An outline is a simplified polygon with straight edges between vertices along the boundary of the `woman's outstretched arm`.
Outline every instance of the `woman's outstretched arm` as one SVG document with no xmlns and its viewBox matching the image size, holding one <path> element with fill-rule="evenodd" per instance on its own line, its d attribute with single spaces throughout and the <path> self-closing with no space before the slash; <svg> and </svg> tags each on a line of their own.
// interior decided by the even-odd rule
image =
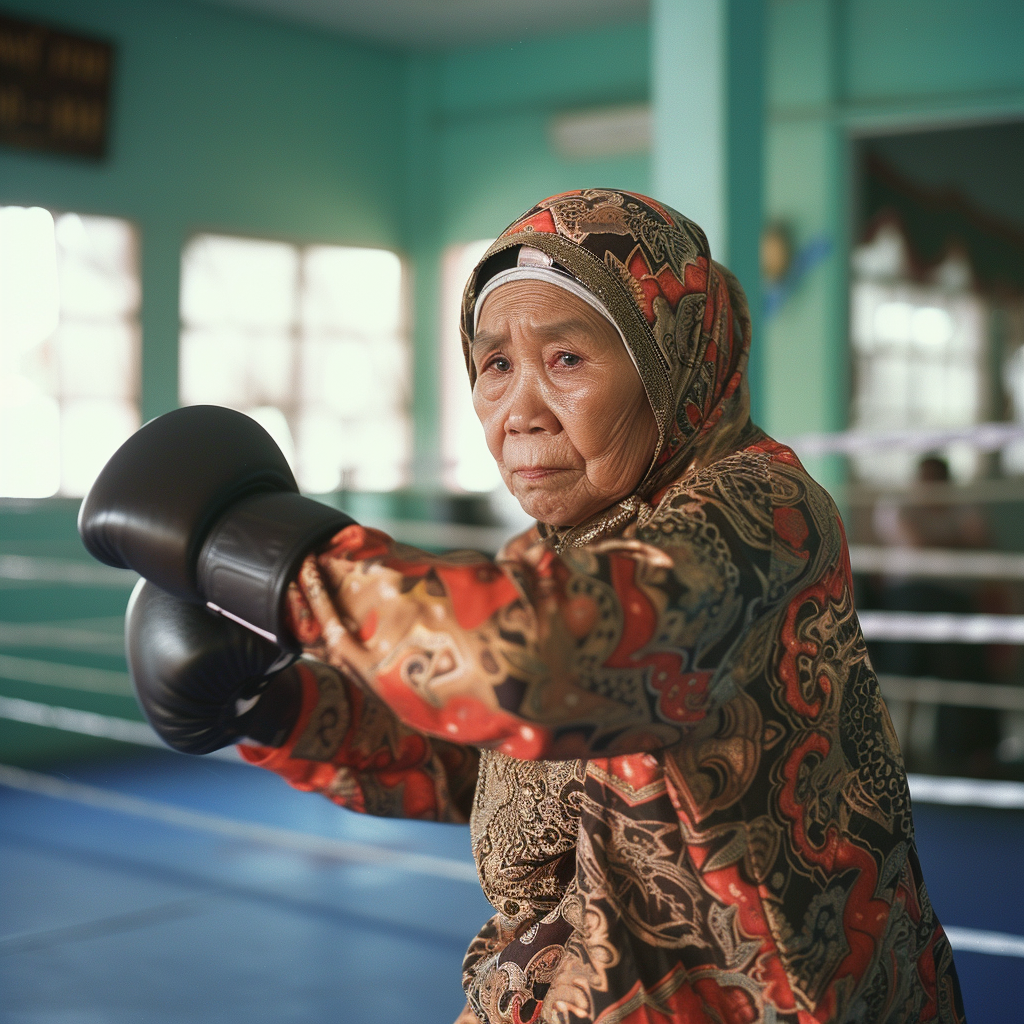
<svg viewBox="0 0 1024 1024">
<path fill-rule="evenodd" d="M 292 628 L 310 655 L 360 679 L 404 722 L 423 733 L 524 758 L 596 757 L 651 750 L 673 744 L 733 691 L 737 659 L 750 655 L 746 638 L 783 612 L 786 599 L 826 572 L 842 572 L 842 541 L 833 506 L 790 455 L 750 451 L 725 459 L 668 492 L 646 524 L 626 536 L 559 553 L 530 533 L 512 542 L 497 562 L 469 552 L 440 557 L 395 543 L 383 533 L 352 525 L 341 531 L 323 551 L 306 559 L 289 596 Z"/>
</svg>

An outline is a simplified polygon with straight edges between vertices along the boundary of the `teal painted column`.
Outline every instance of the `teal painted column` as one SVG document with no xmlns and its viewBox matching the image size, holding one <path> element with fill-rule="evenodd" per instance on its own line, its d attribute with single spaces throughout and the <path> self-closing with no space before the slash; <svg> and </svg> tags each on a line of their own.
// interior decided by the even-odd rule
<svg viewBox="0 0 1024 1024">
<path fill-rule="evenodd" d="M 815 240 L 828 244 L 828 254 L 799 281 L 765 327 L 763 376 L 765 398 L 763 427 L 783 440 L 806 433 L 844 430 L 849 408 L 848 278 L 850 177 L 850 139 L 842 114 L 848 88 L 848 5 L 840 0 L 795 0 L 772 6 L 768 30 L 769 60 L 769 111 L 767 143 L 766 218 L 789 226 L 797 253 Z M 841 456 L 806 458 L 806 467 L 843 506 L 847 466 Z"/>
<path fill-rule="evenodd" d="M 653 0 L 651 11 L 653 154 L 652 166 L 653 194 L 700 224 L 708 236 L 713 257 L 733 269 L 748 295 L 754 327 L 750 367 L 751 396 L 754 418 L 761 418 L 763 405 L 759 251 L 763 201 L 765 106 L 765 2 L 758 0 Z"/>
<path fill-rule="evenodd" d="M 440 200 L 440 165 L 438 129 L 440 109 L 440 59 L 436 56 L 417 54 L 409 57 L 406 64 L 405 183 L 404 228 L 406 253 L 411 274 L 410 305 L 413 315 L 411 327 L 413 355 L 412 396 L 413 434 L 411 485 L 415 488 L 430 492 L 441 488 L 440 394 L 439 335 L 442 243 Z"/>
<path fill-rule="evenodd" d="M 714 258 L 725 261 L 727 248 L 725 96 L 725 45 L 724 16 L 729 0 L 653 0 L 651 7 L 652 185 L 653 197 L 662 200 L 697 222 L 705 230 Z"/>
<path fill-rule="evenodd" d="M 142 292 L 141 326 L 142 330 L 141 363 L 141 417 L 143 422 L 178 407 L 179 300 L 180 267 L 183 233 L 176 224 L 148 220 L 140 226 L 140 249 Z"/>
</svg>

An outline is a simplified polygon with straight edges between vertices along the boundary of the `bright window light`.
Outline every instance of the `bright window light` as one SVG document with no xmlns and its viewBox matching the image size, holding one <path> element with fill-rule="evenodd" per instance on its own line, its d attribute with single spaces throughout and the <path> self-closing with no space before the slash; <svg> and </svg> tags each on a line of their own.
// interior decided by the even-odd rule
<svg viewBox="0 0 1024 1024">
<path fill-rule="evenodd" d="M 851 332 L 854 368 L 853 426 L 868 429 L 967 427 L 986 418 L 987 310 L 984 300 L 970 291 L 908 281 L 899 269 L 900 260 L 888 259 L 893 276 L 871 275 L 862 269 L 870 263 L 864 253 L 855 253 L 851 303 Z M 858 478 L 879 485 L 901 485 L 913 480 L 920 455 L 911 451 L 895 450 L 852 457 Z M 977 453 L 964 446 L 953 446 L 946 454 L 955 478 L 970 479 L 979 467 Z"/>
<path fill-rule="evenodd" d="M 496 464 L 486 445 L 482 428 L 473 409 L 472 396 L 462 350 L 459 325 L 463 291 L 470 274 L 494 239 L 486 239 L 452 246 L 445 252 L 442 267 L 440 354 L 442 401 L 442 475 L 445 485 L 456 492 L 488 492 L 503 486 Z"/>
<path fill-rule="evenodd" d="M 134 228 L 123 220 L 66 213 L 57 215 L 39 208 L 0 207 L 0 438 L 0 497 L 83 496 L 107 458 L 138 426 L 140 289 Z"/>
<path fill-rule="evenodd" d="M 57 258 L 53 217 L 49 211 L 41 208 L 0 207 L 0 333 L 6 349 L 24 352 L 41 344 L 56 328 L 60 312 L 57 276 Z"/>
<path fill-rule="evenodd" d="M 405 327 L 403 266 L 397 254 L 385 250 L 331 246 L 300 247 L 278 242 L 201 234 L 192 240 L 183 253 L 181 303 L 180 396 L 183 404 L 216 404 L 235 408 L 256 418 L 275 439 L 292 465 L 301 488 L 313 494 L 340 489 L 392 490 L 408 482 L 411 444 L 409 347 Z"/>
</svg>

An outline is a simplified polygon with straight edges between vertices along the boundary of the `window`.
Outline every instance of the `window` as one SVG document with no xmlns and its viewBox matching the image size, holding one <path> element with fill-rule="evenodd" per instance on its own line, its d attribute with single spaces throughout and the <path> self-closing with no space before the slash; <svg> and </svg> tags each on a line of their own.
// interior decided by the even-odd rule
<svg viewBox="0 0 1024 1024">
<path fill-rule="evenodd" d="M 869 430 L 966 427 L 986 419 L 989 401 L 986 303 L 970 289 L 970 269 L 954 256 L 936 270 L 931 283 L 916 283 L 907 279 L 904 243 L 897 229 L 883 228 L 873 241 L 854 250 L 851 304 L 851 331 L 854 365 L 853 426 Z M 921 453 L 902 449 L 872 452 L 852 458 L 859 479 L 878 484 L 900 484 L 912 481 Z M 978 471 L 978 453 L 968 445 L 954 445 L 945 453 L 955 479 L 970 479 Z"/>
<path fill-rule="evenodd" d="M 0 207 L 0 438 L 0 497 L 83 496 L 110 455 L 139 426 L 139 323 L 140 289 L 135 231 L 126 220 L 65 213 L 55 215 L 41 208 Z"/>
<path fill-rule="evenodd" d="M 387 250 L 322 246 L 299 247 L 285 243 L 200 234 L 189 243 L 183 255 L 181 297 L 180 397 L 183 404 L 207 403 L 228 406 L 251 415 L 269 431 L 289 459 L 304 492 L 323 493 L 339 489 L 392 490 L 408 480 L 410 449 L 410 372 L 403 303 L 403 270 L 399 256 Z"/>
<path fill-rule="evenodd" d="M 443 479 L 446 486 L 455 491 L 486 492 L 502 486 L 500 474 L 484 440 L 483 432 L 473 408 L 472 397 L 462 350 L 459 327 L 462 294 L 470 273 L 494 239 L 486 239 L 452 246 L 445 251 L 442 265 L 441 326 L 442 443 Z"/>
</svg>

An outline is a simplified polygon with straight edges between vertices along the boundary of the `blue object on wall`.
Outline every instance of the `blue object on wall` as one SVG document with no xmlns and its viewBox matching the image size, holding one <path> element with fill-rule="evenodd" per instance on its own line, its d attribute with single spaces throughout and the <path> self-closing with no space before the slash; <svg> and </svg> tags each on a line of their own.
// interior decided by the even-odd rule
<svg viewBox="0 0 1024 1024">
<path fill-rule="evenodd" d="M 797 252 L 788 271 L 782 279 L 775 283 L 762 282 L 762 310 L 766 319 L 772 318 L 809 273 L 829 256 L 833 247 L 832 240 L 823 234 L 813 238 Z"/>
</svg>

